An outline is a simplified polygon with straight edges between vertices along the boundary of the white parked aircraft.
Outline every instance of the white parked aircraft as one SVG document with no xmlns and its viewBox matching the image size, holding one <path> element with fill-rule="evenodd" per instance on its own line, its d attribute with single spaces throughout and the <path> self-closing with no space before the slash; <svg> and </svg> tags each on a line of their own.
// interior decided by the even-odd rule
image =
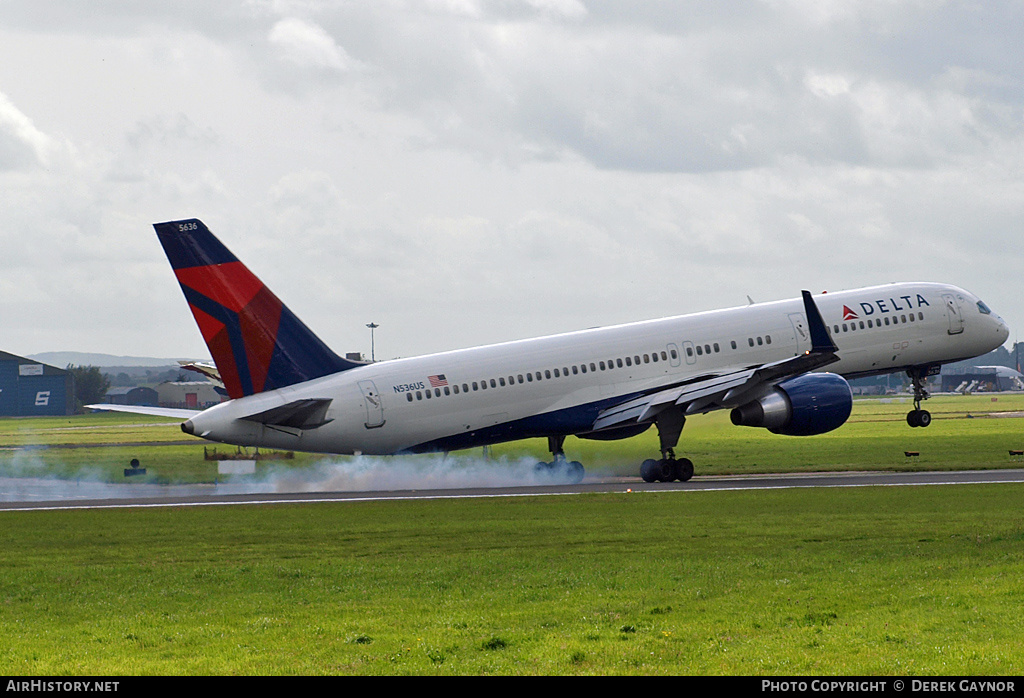
<svg viewBox="0 0 1024 698">
<path fill-rule="evenodd" d="M 640 475 L 647 481 L 689 480 L 694 464 L 674 453 L 687 416 L 730 408 L 733 423 L 790 435 L 816 435 L 840 427 L 851 413 L 852 397 L 846 378 L 907 371 L 914 383 L 914 409 L 907 415 L 910 426 L 928 426 L 931 417 L 919 404 L 928 397 L 923 381 L 943 364 L 981 355 L 1005 343 L 1008 326 L 978 298 L 958 287 L 936 283 L 900 283 L 797 298 L 375 363 L 352 362 L 335 354 L 283 305 L 198 219 L 159 223 L 154 226 L 211 353 L 230 400 L 199 413 L 180 410 L 146 410 L 183 418 L 182 431 L 217 442 L 333 454 L 390 454 L 449 451 L 532 437 L 547 437 L 553 461 L 537 466 L 581 480 L 584 466 L 567 462 L 562 447 L 566 436 L 605 440 L 633 437 L 655 424 L 660 438 L 660 458 L 643 462 Z M 129 406 L 94 405 L 99 408 L 139 411 Z"/>
</svg>

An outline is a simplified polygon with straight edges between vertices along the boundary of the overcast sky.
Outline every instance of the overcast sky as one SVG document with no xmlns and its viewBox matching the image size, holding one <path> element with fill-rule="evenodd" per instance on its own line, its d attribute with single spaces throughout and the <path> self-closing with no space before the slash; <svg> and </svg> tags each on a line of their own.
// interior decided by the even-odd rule
<svg viewBox="0 0 1024 698">
<path fill-rule="evenodd" d="M 209 357 L 151 226 L 152 222 L 198 217 L 334 350 L 370 352 L 368 322 L 376 322 L 377 358 L 410 355 L 591 327 L 761 301 L 901 280 L 948 281 L 975 292 L 1011 324 L 1011 342 L 1024 325 L 1024 3 L 1017 1 L 778 0 L 697 2 L 580 0 L 235 0 L 146 3 L 123 0 L 2 0 L 0 18 L 0 350 L 21 354 L 60 350 L 168 357 Z"/>
</svg>

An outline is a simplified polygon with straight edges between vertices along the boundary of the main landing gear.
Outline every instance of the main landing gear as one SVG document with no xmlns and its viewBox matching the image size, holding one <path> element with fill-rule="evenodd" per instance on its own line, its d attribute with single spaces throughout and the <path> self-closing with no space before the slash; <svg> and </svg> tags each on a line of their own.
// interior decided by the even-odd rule
<svg viewBox="0 0 1024 698">
<path fill-rule="evenodd" d="M 914 392 L 914 409 L 907 414 L 907 422 L 910 427 L 926 427 L 930 425 L 931 421 L 931 414 L 926 410 L 921 409 L 921 402 L 929 398 L 929 394 L 925 387 L 925 382 L 928 372 L 927 367 L 908 370 L 907 374 L 911 378 Z"/>
<path fill-rule="evenodd" d="M 585 473 L 583 465 L 577 461 L 567 461 L 563 448 L 565 435 L 548 436 L 549 449 L 554 459 L 550 462 L 538 462 L 534 468 L 535 475 L 542 479 L 560 483 L 565 482 L 576 484 L 582 481 Z"/>
<path fill-rule="evenodd" d="M 692 478 L 694 471 L 693 462 L 686 458 L 676 459 L 674 449 L 677 444 L 683 427 L 685 423 L 685 416 L 680 408 L 672 408 L 661 413 L 654 419 L 659 432 L 660 449 L 662 457 L 660 460 L 648 459 L 643 462 L 640 469 L 641 478 L 646 482 L 670 482 L 677 480 L 684 482 Z"/>
</svg>

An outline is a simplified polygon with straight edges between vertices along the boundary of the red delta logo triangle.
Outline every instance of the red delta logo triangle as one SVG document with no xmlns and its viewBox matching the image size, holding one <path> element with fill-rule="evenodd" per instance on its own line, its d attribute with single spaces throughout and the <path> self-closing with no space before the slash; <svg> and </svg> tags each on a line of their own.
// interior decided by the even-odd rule
<svg viewBox="0 0 1024 698">
<path fill-rule="evenodd" d="M 843 320 L 845 321 L 855 319 L 859 317 L 855 312 L 848 307 L 849 306 L 843 305 Z"/>
</svg>

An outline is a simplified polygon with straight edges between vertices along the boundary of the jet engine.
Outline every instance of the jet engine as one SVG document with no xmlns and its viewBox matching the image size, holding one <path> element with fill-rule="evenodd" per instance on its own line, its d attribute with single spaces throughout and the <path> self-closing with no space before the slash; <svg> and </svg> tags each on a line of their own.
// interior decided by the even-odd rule
<svg viewBox="0 0 1024 698">
<path fill-rule="evenodd" d="M 839 427 L 849 418 L 852 408 L 852 392 L 848 383 L 843 377 L 830 373 L 809 373 L 781 382 L 766 396 L 731 410 L 731 421 L 736 425 L 762 427 L 779 434 L 801 436 L 822 434 Z"/>
</svg>

